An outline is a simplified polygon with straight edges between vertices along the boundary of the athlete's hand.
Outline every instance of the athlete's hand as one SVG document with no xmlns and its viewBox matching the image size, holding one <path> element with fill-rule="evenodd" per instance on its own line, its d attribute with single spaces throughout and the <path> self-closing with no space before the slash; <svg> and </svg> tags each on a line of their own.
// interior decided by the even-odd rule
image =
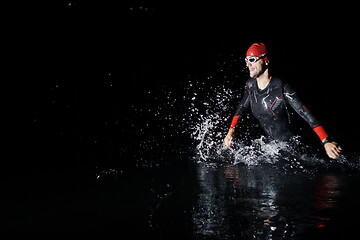
<svg viewBox="0 0 360 240">
<path fill-rule="evenodd" d="M 333 142 L 329 142 L 324 145 L 325 150 L 327 154 L 330 158 L 335 159 L 339 156 L 342 151 L 342 149 L 337 143 Z"/>
<path fill-rule="evenodd" d="M 226 147 L 231 147 L 233 143 L 234 134 L 235 130 L 233 129 L 229 129 L 229 131 L 227 135 L 224 139 L 224 143 Z"/>
</svg>

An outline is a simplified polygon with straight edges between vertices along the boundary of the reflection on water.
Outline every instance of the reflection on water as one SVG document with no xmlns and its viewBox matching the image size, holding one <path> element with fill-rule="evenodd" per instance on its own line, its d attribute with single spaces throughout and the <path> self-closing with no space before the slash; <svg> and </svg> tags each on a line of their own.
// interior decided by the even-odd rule
<svg viewBox="0 0 360 240">
<path fill-rule="evenodd" d="M 324 175 L 319 178 L 316 185 L 315 186 L 315 199 L 314 205 L 316 209 L 320 210 L 324 210 L 330 208 L 336 207 L 337 202 L 336 199 L 340 194 L 341 181 L 340 181 L 339 177 L 335 176 L 336 175 L 327 174 L 329 175 Z"/>
<path fill-rule="evenodd" d="M 25 199 L 10 195 L 3 194 L 2 200 L 3 206 L 1 227 L 5 233 L 29 233 L 40 234 L 45 233 L 58 234 L 76 233 L 97 234 L 120 234 L 138 239 L 148 239 L 165 240 L 169 239 L 190 240 L 293 239 L 299 240 L 318 239 L 346 239 L 357 226 L 360 213 L 358 200 L 360 179 L 359 170 L 318 168 L 313 174 L 283 167 L 283 163 L 253 165 L 225 163 L 210 164 L 206 162 L 181 161 L 154 167 L 140 167 L 128 169 L 115 169 L 101 170 L 90 179 L 82 177 L 76 178 L 65 175 L 69 180 L 65 183 L 65 178 L 56 178 L 59 182 L 52 181 L 45 190 L 41 185 L 33 185 L 28 191 Z"/>
<path fill-rule="evenodd" d="M 204 167 L 204 165 L 199 165 L 198 169 L 198 179 L 200 188 L 198 195 L 198 205 L 196 211 L 194 212 L 193 219 L 195 226 L 195 232 L 201 235 L 214 236 L 220 236 L 225 232 L 227 232 L 226 227 L 229 225 L 225 222 L 226 220 L 226 206 L 227 202 L 225 198 L 226 184 L 226 180 L 223 176 L 223 173 L 212 168 Z"/>
<path fill-rule="evenodd" d="M 197 198 L 197 205 L 192 215 L 195 234 L 201 239 L 306 239 L 304 234 L 327 226 L 332 220 L 331 211 L 337 208 L 338 200 L 341 195 L 342 181 L 341 176 L 333 173 L 324 173 L 311 177 L 305 174 L 290 174 L 273 165 L 252 166 L 228 164 L 215 167 L 205 163 L 197 163 L 197 173 L 199 188 Z"/>
</svg>

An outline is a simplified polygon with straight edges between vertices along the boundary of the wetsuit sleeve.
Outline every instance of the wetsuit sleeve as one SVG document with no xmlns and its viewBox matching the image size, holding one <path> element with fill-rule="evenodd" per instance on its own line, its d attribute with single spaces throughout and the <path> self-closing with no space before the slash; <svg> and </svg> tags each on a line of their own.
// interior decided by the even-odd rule
<svg viewBox="0 0 360 240">
<path fill-rule="evenodd" d="M 232 121 L 230 127 L 231 129 L 235 129 L 236 126 L 239 120 L 244 113 L 246 109 L 248 109 L 250 105 L 250 91 L 247 85 L 247 83 L 245 87 L 244 93 L 238 106 L 233 116 Z"/>
<path fill-rule="evenodd" d="M 322 142 L 326 137 L 328 137 L 328 135 L 323 127 L 320 123 L 314 116 L 311 112 L 302 102 L 292 87 L 287 84 L 284 87 L 283 92 L 284 90 L 284 96 L 287 102 L 310 126 L 315 132 Z"/>
</svg>

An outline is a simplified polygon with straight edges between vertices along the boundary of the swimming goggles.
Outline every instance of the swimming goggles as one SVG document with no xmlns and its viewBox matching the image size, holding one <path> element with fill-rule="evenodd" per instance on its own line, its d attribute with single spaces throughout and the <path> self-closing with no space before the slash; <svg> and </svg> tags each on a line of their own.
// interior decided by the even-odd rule
<svg viewBox="0 0 360 240">
<path fill-rule="evenodd" d="M 255 56 L 247 56 L 245 59 L 246 63 L 254 63 L 260 59 L 265 57 L 267 54 L 268 53 L 265 53 L 260 56 L 261 57 Z"/>
</svg>

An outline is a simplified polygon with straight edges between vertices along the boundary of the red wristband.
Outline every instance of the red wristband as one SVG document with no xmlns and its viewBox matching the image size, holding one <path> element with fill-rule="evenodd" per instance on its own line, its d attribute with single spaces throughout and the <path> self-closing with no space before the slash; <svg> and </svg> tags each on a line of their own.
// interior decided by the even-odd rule
<svg viewBox="0 0 360 240">
<path fill-rule="evenodd" d="M 320 126 L 313 128 L 313 129 L 316 133 L 322 142 L 326 137 L 327 139 L 328 135 L 325 130 L 322 126 Z"/>
<path fill-rule="evenodd" d="M 231 123 L 230 128 L 233 129 L 235 128 L 238 122 L 238 119 L 241 117 L 239 116 L 234 116 Z"/>
</svg>

